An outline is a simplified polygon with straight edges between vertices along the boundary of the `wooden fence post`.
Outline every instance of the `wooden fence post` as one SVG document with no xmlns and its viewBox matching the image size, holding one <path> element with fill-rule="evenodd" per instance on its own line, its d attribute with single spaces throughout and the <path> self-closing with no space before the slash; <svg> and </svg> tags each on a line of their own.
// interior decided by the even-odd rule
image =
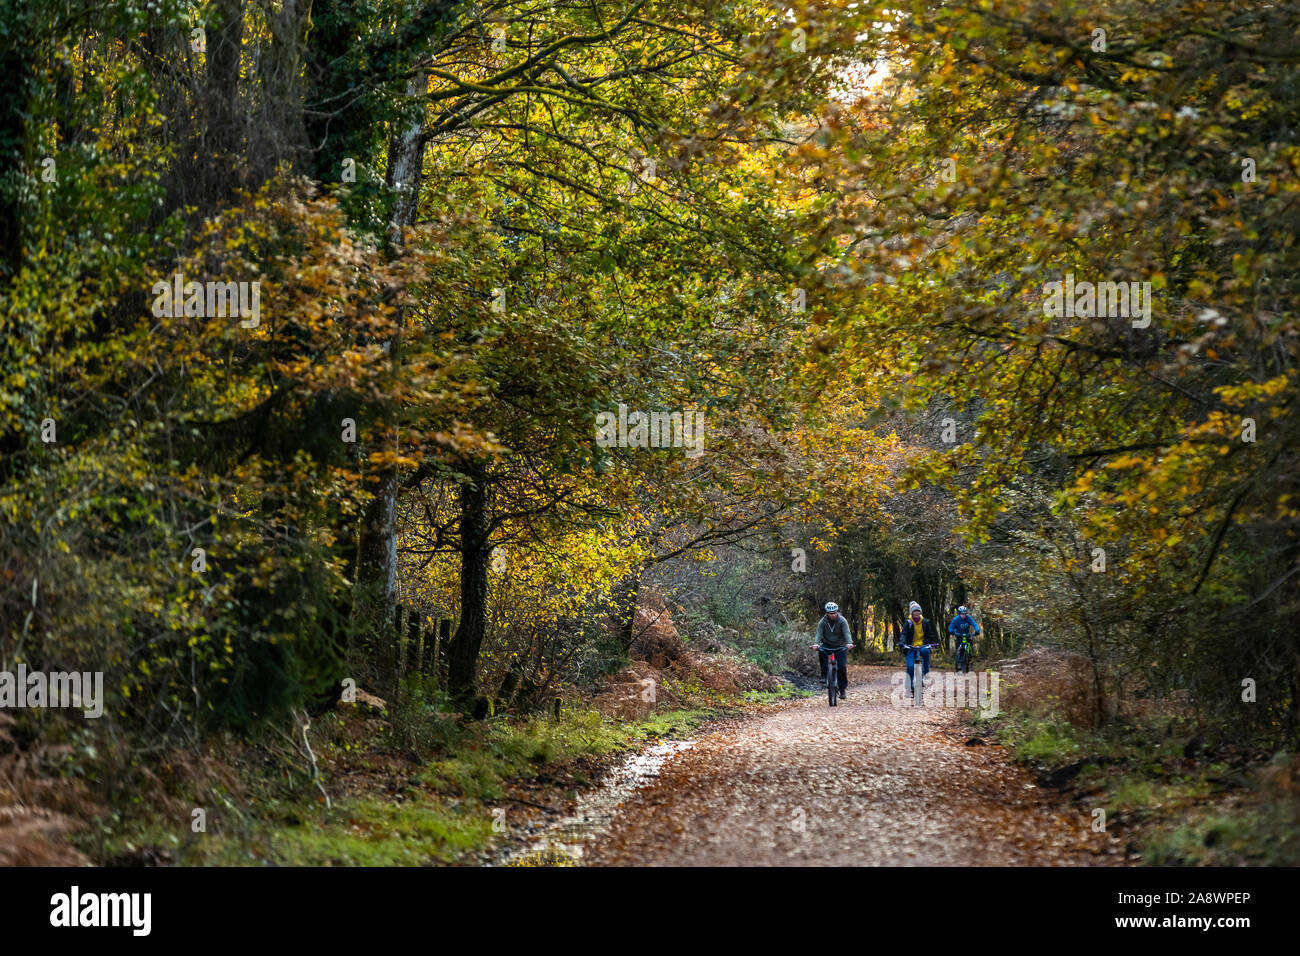
<svg viewBox="0 0 1300 956">
<path fill-rule="evenodd" d="M 407 643 L 415 648 L 415 655 L 414 672 L 423 674 L 423 661 L 424 651 L 423 632 L 424 614 L 414 607 L 407 623 Z"/>
<path fill-rule="evenodd" d="M 443 663 L 450 639 L 452 622 L 450 618 L 441 618 L 434 621 L 433 625 L 428 630 L 428 635 L 424 642 L 427 647 L 423 660 L 423 671 L 433 677 L 439 687 L 444 685 Z"/>
<path fill-rule="evenodd" d="M 399 683 L 406 670 L 407 648 L 407 642 L 405 638 L 406 623 L 410 615 L 411 610 L 406 604 L 400 604 L 398 608 L 396 626 L 396 632 L 393 636 L 397 643 L 397 675 Z"/>
</svg>

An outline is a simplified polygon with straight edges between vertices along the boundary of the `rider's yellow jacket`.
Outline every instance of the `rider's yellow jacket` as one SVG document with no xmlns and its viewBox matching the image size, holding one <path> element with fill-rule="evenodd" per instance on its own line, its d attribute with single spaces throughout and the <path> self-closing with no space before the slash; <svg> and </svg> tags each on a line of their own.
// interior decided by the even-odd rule
<svg viewBox="0 0 1300 956">
<path fill-rule="evenodd" d="M 923 617 L 922 622 L 921 634 L 917 635 L 914 623 L 910 618 L 905 621 L 902 630 L 901 642 L 903 646 L 918 646 L 924 643 L 938 643 L 933 621 Z"/>
</svg>

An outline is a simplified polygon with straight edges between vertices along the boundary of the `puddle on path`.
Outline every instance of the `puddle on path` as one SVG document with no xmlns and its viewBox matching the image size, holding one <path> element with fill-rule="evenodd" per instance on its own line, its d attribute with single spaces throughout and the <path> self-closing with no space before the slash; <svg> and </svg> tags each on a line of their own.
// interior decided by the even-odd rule
<svg viewBox="0 0 1300 956">
<path fill-rule="evenodd" d="M 691 748 L 693 742 L 672 740 L 659 743 L 631 756 L 612 771 L 598 789 L 580 796 L 574 812 L 548 827 L 527 845 L 508 854 L 499 864 L 509 866 L 581 866 L 584 843 L 608 829 L 624 801 L 655 778 L 666 761 L 676 754 Z"/>
</svg>

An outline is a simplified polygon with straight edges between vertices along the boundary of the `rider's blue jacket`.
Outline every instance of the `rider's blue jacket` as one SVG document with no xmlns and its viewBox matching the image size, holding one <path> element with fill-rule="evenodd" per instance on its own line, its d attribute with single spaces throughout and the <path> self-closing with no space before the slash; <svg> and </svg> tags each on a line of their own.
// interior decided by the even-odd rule
<svg viewBox="0 0 1300 956">
<path fill-rule="evenodd" d="M 980 628 L 973 618 L 968 615 L 964 621 L 960 614 L 956 614 L 948 626 L 948 632 L 959 637 L 966 637 L 971 635 L 980 633 Z"/>
</svg>

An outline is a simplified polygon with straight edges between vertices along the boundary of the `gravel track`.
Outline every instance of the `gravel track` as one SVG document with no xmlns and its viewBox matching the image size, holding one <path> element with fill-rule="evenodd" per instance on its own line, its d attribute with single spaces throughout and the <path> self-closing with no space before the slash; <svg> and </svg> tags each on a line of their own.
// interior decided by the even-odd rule
<svg viewBox="0 0 1300 956">
<path fill-rule="evenodd" d="M 623 800 L 609 828 L 593 838 L 583 851 L 583 865 L 1033 865 L 1125 865 L 1123 849 L 1116 837 L 1093 831 L 1090 810 L 1069 805 L 1059 794 L 1039 788 L 1030 772 L 1013 764 L 1001 746 L 967 746 L 971 731 L 954 708 L 904 708 L 891 702 L 893 668 L 850 666 L 849 698 L 832 710 L 823 697 L 799 700 L 706 733 L 662 765 L 656 778 Z"/>
</svg>

